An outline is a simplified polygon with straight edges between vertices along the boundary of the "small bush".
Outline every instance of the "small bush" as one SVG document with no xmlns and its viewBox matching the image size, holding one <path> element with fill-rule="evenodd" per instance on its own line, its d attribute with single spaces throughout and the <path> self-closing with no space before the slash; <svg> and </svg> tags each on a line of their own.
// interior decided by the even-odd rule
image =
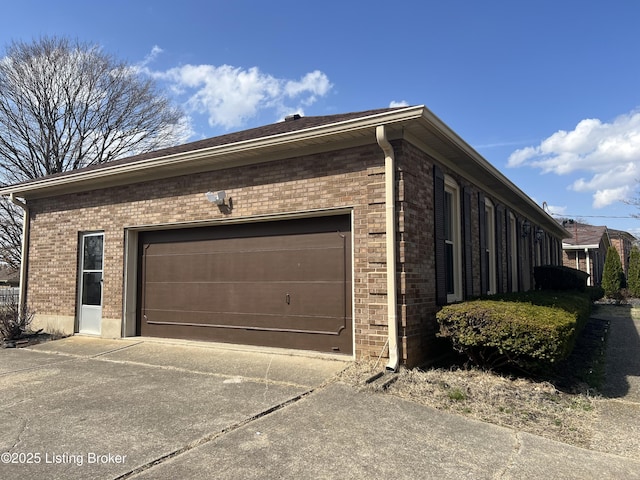
<svg viewBox="0 0 640 480">
<path fill-rule="evenodd" d="M 587 280 L 589 276 L 586 272 L 568 267 L 553 265 L 547 265 L 543 266 L 536 266 L 534 269 L 534 276 L 536 289 L 541 290 L 573 290 L 584 291 L 587 285 Z"/>
<path fill-rule="evenodd" d="M 539 292 L 539 291 L 505 295 L 445 306 L 436 316 L 440 326 L 439 336 L 450 339 L 455 350 L 466 355 L 476 365 L 486 368 L 497 368 L 508 365 L 512 365 L 529 370 L 541 370 L 551 364 L 567 357 L 573 349 L 577 334 L 588 320 L 591 309 L 591 302 L 586 295 L 575 292 Z"/>
<path fill-rule="evenodd" d="M 7 340 L 14 340 L 20 338 L 28 329 L 33 319 L 34 314 L 27 309 L 26 307 L 21 311 L 18 301 L 14 300 L 0 305 L 0 338 Z"/>
</svg>

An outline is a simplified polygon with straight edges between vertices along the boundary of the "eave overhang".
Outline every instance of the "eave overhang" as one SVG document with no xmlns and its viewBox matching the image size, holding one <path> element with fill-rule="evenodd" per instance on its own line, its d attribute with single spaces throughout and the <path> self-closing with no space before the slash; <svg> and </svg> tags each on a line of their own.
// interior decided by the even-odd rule
<svg viewBox="0 0 640 480">
<path fill-rule="evenodd" d="M 412 106 L 338 122 L 267 136 L 172 154 L 164 154 L 160 150 L 157 155 L 129 162 L 125 161 L 82 169 L 1 188 L 0 195 L 14 195 L 28 200 L 93 190 L 234 167 L 261 163 L 353 146 L 376 143 L 376 126 L 385 125 L 390 140 L 403 138 L 412 143 L 472 183 L 477 185 L 522 217 L 560 238 L 567 238 L 572 236 L 548 214 L 429 110 L 424 106 Z"/>
<path fill-rule="evenodd" d="M 565 250 L 578 250 L 583 251 L 589 249 L 587 250 L 599 249 L 601 245 L 594 244 L 576 245 L 563 243 L 562 247 L 564 251 Z"/>
</svg>

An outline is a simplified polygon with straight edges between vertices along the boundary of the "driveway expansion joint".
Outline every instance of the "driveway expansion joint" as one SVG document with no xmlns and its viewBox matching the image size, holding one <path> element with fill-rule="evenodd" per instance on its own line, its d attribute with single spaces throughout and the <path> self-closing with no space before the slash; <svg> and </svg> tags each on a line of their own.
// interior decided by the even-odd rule
<svg viewBox="0 0 640 480">
<path fill-rule="evenodd" d="M 154 467 L 217 439 L 227 434 L 235 431 L 255 421 L 295 403 L 310 395 L 319 389 L 315 388 L 306 391 L 243 420 L 235 423 L 218 431 L 191 442 L 184 446 L 136 468 L 119 476 L 112 480 L 125 480 L 144 472 Z"/>
<path fill-rule="evenodd" d="M 121 347 L 115 348 L 108 351 L 97 353 L 99 354 L 92 355 L 88 357 L 90 358 L 96 358 L 107 355 L 124 350 L 128 349 L 132 347 L 144 343 L 142 342 L 136 342 L 134 343 L 128 344 Z"/>
<path fill-rule="evenodd" d="M 516 459 L 520 456 L 522 452 L 523 444 L 520 431 L 514 431 L 513 435 L 514 443 L 511 453 L 508 460 L 503 468 L 498 471 L 493 477 L 498 480 L 509 478 L 508 472 L 514 468 L 516 464 Z"/>
</svg>

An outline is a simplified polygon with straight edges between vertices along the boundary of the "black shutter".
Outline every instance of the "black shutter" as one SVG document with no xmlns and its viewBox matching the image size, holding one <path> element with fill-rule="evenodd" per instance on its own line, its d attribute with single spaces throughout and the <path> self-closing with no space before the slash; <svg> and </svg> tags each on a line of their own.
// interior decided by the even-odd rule
<svg viewBox="0 0 640 480">
<path fill-rule="evenodd" d="M 472 240 L 471 217 L 471 195 L 469 187 L 464 187 L 463 192 L 462 204 L 463 208 L 464 244 L 464 252 L 463 269 L 465 277 L 465 297 L 468 298 L 473 295 L 473 271 L 472 267 L 473 263 L 472 258 Z"/>
<path fill-rule="evenodd" d="M 523 277 L 524 273 L 524 261 L 523 257 L 524 253 L 524 249 L 522 231 L 522 221 L 516 217 L 516 258 L 513 260 L 516 261 L 517 269 L 517 291 L 523 291 L 524 279 Z"/>
<path fill-rule="evenodd" d="M 513 268 L 513 262 L 517 260 L 512 256 L 513 248 L 513 239 L 511 234 L 512 230 L 512 222 L 510 212 L 509 210 L 505 210 L 505 222 L 506 226 L 505 230 L 506 234 L 506 260 L 507 270 L 506 274 L 507 280 L 507 285 L 506 292 L 512 292 L 513 278 L 512 272 Z"/>
<path fill-rule="evenodd" d="M 504 242 L 503 244 L 504 232 L 504 208 L 502 205 L 498 205 L 495 209 L 495 214 L 496 218 L 495 225 L 496 232 L 495 233 L 496 270 L 496 293 L 503 293 L 503 288 L 502 281 L 504 277 L 503 272 L 503 264 L 502 260 L 503 256 L 503 250 Z"/>
<path fill-rule="evenodd" d="M 447 302 L 446 261 L 445 242 L 445 214 L 444 210 L 445 206 L 444 174 L 438 166 L 434 165 L 434 217 L 435 259 L 436 301 L 438 305 L 445 305 Z"/>
<path fill-rule="evenodd" d="M 488 267 L 486 257 L 486 222 L 485 199 L 484 194 L 480 193 L 478 195 L 479 223 L 480 255 L 480 265 L 481 295 L 486 295 L 488 290 Z"/>
</svg>

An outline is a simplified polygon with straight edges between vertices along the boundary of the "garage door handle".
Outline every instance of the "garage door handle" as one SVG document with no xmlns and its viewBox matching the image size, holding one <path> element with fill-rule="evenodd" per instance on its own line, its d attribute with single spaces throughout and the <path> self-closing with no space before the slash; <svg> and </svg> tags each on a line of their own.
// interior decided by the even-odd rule
<svg viewBox="0 0 640 480">
<path fill-rule="evenodd" d="M 290 295 L 288 292 L 285 297 L 285 302 L 286 300 L 287 305 L 290 305 L 290 299 L 291 301 Z"/>
</svg>

